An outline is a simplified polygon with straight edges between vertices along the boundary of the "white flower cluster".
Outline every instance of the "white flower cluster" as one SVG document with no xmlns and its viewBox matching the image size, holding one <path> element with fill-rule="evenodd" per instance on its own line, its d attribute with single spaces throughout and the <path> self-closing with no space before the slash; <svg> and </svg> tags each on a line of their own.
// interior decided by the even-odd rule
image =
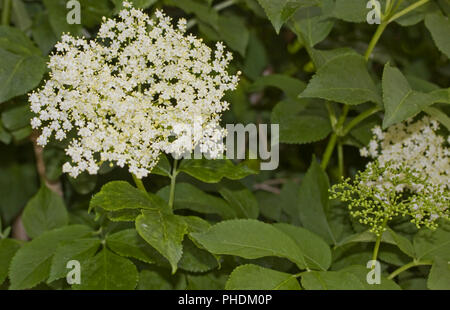
<svg viewBox="0 0 450 310">
<path fill-rule="evenodd" d="M 406 166 L 416 171 L 422 176 L 426 178 L 428 182 L 445 190 L 450 190 L 450 148 L 447 146 L 450 141 L 450 136 L 446 141 L 442 135 L 438 134 L 439 127 L 439 123 L 435 120 L 425 115 L 421 120 L 415 121 L 410 119 L 402 123 L 397 124 L 390 127 L 384 132 L 378 125 L 372 129 L 374 136 L 370 142 L 368 148 L 362 148 L 360 152 L 363 157 L 371 157 L 377 160 L 381 166 L 389 162 L 395 167 Z M 402 191 L 404 187 L 400 186 L 395 191 Z M 393 177 L 386 176 L 386 180 Z"/>
<path fill-rule="evenodd" d="M 224 150 L 222 140 L 226 132 L 219 124 L 222 112 L 228 109 L 228 102 L 222 101 L 225 91 L 235 89 L 238 82 L 238 75 L 229 75 L 226 70 L 232 58 L 231 52 L 225 53 L 223 43 L 217 43 L 215 52 L 194 35 L 186 35 L 186 20 L 180 19 L 176 28 L 171 25 L 171 18 L 156 10 L 154 21 L 141 10 L 133 9 L 129 2 L 125 2 L 118 19 L 104 19 L 96 39 L 90 41 L 65 34 L 56 46 L 56 53 L 51 56 L 49 64 L 50 78 L 40 90 L 31 94 L 29 99 L 32 111 L 38 115 L 31 122 L 33 128 L 41 128 L 42 132 L 37 142 L 44 147 L 53 135 L 57 140 L 70 139 L 66 152 L 73 162 L 64 164 L 63 171 L 75 177 L 84 170 L 94 175 L 103 161 L 116 162 L 118 166 L 128 166 L 130 172 L 141 178 L 147 175 L 156 164 L 161 153 L 180 154 L 193 151 L 195 146 L 212 158 L 221 156 Z"/>
</svg>

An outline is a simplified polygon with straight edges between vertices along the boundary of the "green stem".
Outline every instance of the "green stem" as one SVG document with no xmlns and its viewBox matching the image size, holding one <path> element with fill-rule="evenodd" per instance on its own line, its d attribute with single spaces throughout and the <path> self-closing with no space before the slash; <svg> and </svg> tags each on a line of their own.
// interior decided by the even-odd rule
<svg viewBox="0 0 450 310">
<path fill-rule="evenodd" d="M 377 237 L 374 248 L 373 252 L 372 261 L 376 261 L 377 259 L 380 246 L 383 234 L 383 230 L 385 226 L 386 226 L 389 219 L 387 216 L 382 225 L 382 231 L 380 235 L 378 236 Z M 374 267 L 375 266 L 371 267 L 374 268 Z"/>
<path fill-rule="evenodd" d="M 391 280 L 404 271 L 416 266 L 427 265 L 432 265 L 433 263 L 433 262 L 428 260 L 424 261 L 417 261 L 415 260 L 411 262 L 400 267 L 391 273 L 388 277 L 389 280 Z"/>
<path fill-rule="evenodd" d="M 429 2 L 431 0 L 421 0 L 417 2 L 416 2 L 399 12 L 395 14 L 390 18 L 389 18 L 388 22 L 391 22 L 412 11 L 417 8 Z"/>
<path fill-rule="evenodd" d="M 143 192 L 147 192 L 143 183 L 141 179 L 137 178 L 133 173 L 132 175 L 133 179 L 138 189 L 142 190 Z"/>
<path fill-rule="evenodd" d="M 368 60 L 380 38 L 385 29 L 388 24 L 388 22 L 382 21 L 380 25 L 378 26 L 376 31 L 373 36 L 365 53 L 364 56 L 367 62 Z"/>
<path fill-rule="evenodd" d="M 336 128 L 337 123 L 337 119 L 335 113 L 333 109 L 333 107 L 329 101 L 327 101 L 326 104 L 327 109 L 329 117 L 333 130 L 337 129 Z"/>
<path fill-rule="evenodd" d="M 387 0 L 385 8 L 385 15 L 387 15 L 389 13 L 392 2 L 391 4 L 391 0 Z"/>
<path fill-rule="evenodd" d="M 380 246 L 383 233 L 382 233 L 378 236 L 377 237 L 374 248 L 372 258 L 373 261 L 376 261 L 378 256 L 379 248 Z"/>
<path fill-rule="evenodd" d="M 334 132 L 331 136 L 329 140 L 325 151 L 322 160 L 321 167 L 325 170 L 330 160 L 336 144 L 338 136 L 341 132 L 342 131 L 342 127 L 344 123 L 349 110 L 349 106 L 348 105 L 344 105 L 342 113 L 336 125 L 336 128 Z"/>
<path fill-rule="evenodd" d="M 376 113 L 382 110 L 377 106 L 370 109 L 366 110 L 350 121 L 345 127 L 343 131 L 343 136 L 345 136 L 357 125 L 367 118 Z"/>
<path fill-rule="evenodd" d="M 11 1 L 12 0 L 3 0 L 2 17 L 1 24 L 5 26 L 8 26 L 10 22 Z"/>
<path fill-rule="evenodd" d="M 338 165 L 339 179 L 342 179 L 344 176 L 344 160 L 343 145 L 341 141 L 339 141 L 338 144 L 337 148 L 338 152 Z"/>
<path fill-rule="evenodd" d="M 173 209 L 174 199 L 175 195 L 176 177 L 178 172 L 177 171 L 177 167 L 178 161 L 176 160 L 174 160 L 171 177 L 170 189 L 169 204 L 170 209 Z"/>
</svg>

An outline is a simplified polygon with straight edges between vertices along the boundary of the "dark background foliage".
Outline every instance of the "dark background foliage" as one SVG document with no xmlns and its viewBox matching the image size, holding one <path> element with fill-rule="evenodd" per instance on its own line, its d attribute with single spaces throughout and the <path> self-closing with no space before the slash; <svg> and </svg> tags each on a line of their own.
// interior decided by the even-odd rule
<svg viewBox="0 0 450 310">
<path fill-rule="evenodd" d="M 325 278 L 330 288 L 369 288 L 365 282 L 366 262 L 371 258 L 373 237 L 360 224 L 353 222 L 344 206 L 327 198 L 328 184 L 337 182 L 341 176 L 352 176 L 367 163 L 358 152 L 371 138 L 370 128 L 385 122 L 398 123 L 406 118 L 389 112 L 387 107 L 390 103 L 364 98 L 357 104 L 351 102 L 356 95 L 343 99 L 335 94 L 318 94 L 324 89 L 312 89 L 311 79 L 327 62 L 338 56 L 355 61 L 323 74 L 335 80 L 364 80 L 356 70 L 365 70 L 379 97 L 383 95 L 383 72 L 386 64 L 399 69 L 414 91 L 430 93 L 439 89 L 439 98 L 418 109 L 411 105 L 402 110 L 408 117 L 423 113 L 434 115 L 443 123 L 443 135 L 448 135 L 450 94 L 449 25 L 450 3 L 446 0 L 433 0 L 389 24 L 374 48 L 365 66 L 356 65 L 368 49 L 378 25 L 366 23 L 366 0 L 273 0 L 246 0 L 226 1 L 200 0 L 133 0 L 134 4 L 151 14 L 159 7 L 175 20 L 184 16 L 189 20 L 190 32 L 201 37 L 212 47 L 216 41 L 223 41 L 234 54 L 231 71 L 243 71 L 238 89 L 225 97 L 232 107 L 224 116 L 224 123 L 281 123 L 280 165 L 277 170 L 252 173 L 238 181 L 211 182 L 188 173 L 178 175 L 175 208 L 179 216 L 195 215 L 213 224 L 228 218 L 252 218 L 267 223 L 287 223 L 307 230 L 298 234 L 312 232 L 327 248 L 317 255 L 321 260 L 331 252 L 330 262 L 316 262 L 327 275 L 304 275 L 301 280 L 302 288 L 323 288 L 314 276 Z M 116 264 L 114 268 L 139 272 L 139 279 L 124 279 L 122 284 L 107 283 L 103 288 L 175 289 L 224 288 L 231 271 L 235 270 L 235 277 L 227 283 L 229 288 L 259 288 L 238 281 L 240 276 L 252 280 L 261 266 L 267 287 L 289 277 L 285 288 L 300 288 L 299 282 L 288 276 L 299 272 L 299 268 L 287 256 L 253 258 L 227 255 L 220 258 L 220 270 L 215 255 L 204 255 L 207 241 L 200 238 L 185 238 L 183 245 L 188 254 L 179 262 L 177 274 L 172 275 L 167 261 L 151 247 L 146 248 L 138 241 L 134 222 L 114 222 L 100 210 L 88 213 L 91 197 L 112 181 L 122 180 L 134 183 L 126 170 L 104 164 L 98 175 L 82 175 L 75 180 L 61 173 L 61 166 L 67 160 L 63 143 L 53 142 L 43 150 L 35 145 L 36 134 L 29 125 L 32 114 L 28 107 L 27 93 L 42 84 L 48 76 L 45 65 L 54 45 L 63 32 L 94 38 L 103 16 L 112 17 L 122 7 L 119 0 L 81 0 L 81 25 L 68 25 L 66 21 L 66 0 L 12 0 L 10 13 L 3 20 L 0 36 L 0 213 L 1 220 L 0 261 L 0 281 L 6 289 L 11 284 L 8 266 L 17 249 L 30 241 L 17 242 L 7 236 L 33 240 L 44 232 L 77 224 L 88 225 L 102 241 L 111 236 L 116 238 L 102 254 Z M 380 253 L 384 276 L 419 256 L 422 237 L 407 219 L 397 219 L 390 226 L 397 232 L 385 237 Z M 49 266 L 57 263 L 58 247 L 49 249 L 37 244 L 22 256 L 44 255 L 41 263 L 49 265 L 32 275 L 16 274 L 14 288 L 69 288 L 61 276 L 61 267 Z M 406 271 L 396 282 L 386 280 L 384 288 L 449 288 L 449 280 L 434 279 L 429 264 Z M 170 179 L 163 175 L 153 174 L 143 182 L 151 192 L 167 196 Z M 222 204 L 243 205 L 248 212 L 240 216 L 228 216 L 216 210 Z M 445 251 L 432 251 L 438 258 L 433 261 L 433 268 L 449 273 L 444 264 L 449 252 L 448 245 Z M 73 247 L 81 252 L 95 254 L 98 241 L 90 241 Z M 343 135 L 342 130 L 354 119 L 370 109 L 374 112 Z M 449 231 L 442 229 L 432 237 L 448 243 Z M 66 232 L 68 240 L 86 237 L 83 231 Z M 334 134 L 337 138 L 337 148 L 326 154 Z M 124 248 L 123 241 L 136 240 L 135 249 Z M 399 12 L 418 0 L 403 0 Z M 308 85 L 308 98 L 298 98 Z M 333 122 L 348 112 L 342 124 Z M 95 261 L 85 267 L 96 271 Z M 99 288 L 90 282 L 85 288 Z M 255 277 L 253 284 L 262 280 Z M 210 205 L 213 211 L 204 211 Z"/>
</svg>

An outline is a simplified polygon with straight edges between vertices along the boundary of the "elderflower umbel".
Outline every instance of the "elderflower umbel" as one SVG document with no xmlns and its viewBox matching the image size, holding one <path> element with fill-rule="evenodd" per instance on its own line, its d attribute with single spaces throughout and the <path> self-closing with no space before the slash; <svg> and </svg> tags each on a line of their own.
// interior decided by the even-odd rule
<svg viewBox="0 0 450 310">
<path fill-rule="evenodd" d="M 370 226 L 370 230 L 377 235 L 381 235 L 386 228 L 387 222 L 396 216 L 410 216 L 412 221 L 418 228 L 425 226 L 433 229 L 437 227 L 436 221 L 440 218 L 450 219 L 449 209 L 450 199 L 449 191 L 440 186 L 431 183 L 422 174 L 408 166 L 387 162 L 382 165 L 377 160 L 368 164 L 365 170 L 357 174 L 354 180 L 346 179 L 342 183 L 334 185 L 330 190 L 331 198 L 338 199 L 347 203 L 351 215 L 358 219 L 360 223 Z"/>
<path fill-rule="evenodd" d="M 179 155 L 191 151 L 197 146 L 211 157 L 219 157 L 223 152 L 223 143 L 219 143 L 225 135 L 225 131 L 219 124 L 222 112 L 228 109 L 228 102 L 222 101 L 225 91 L 235 89 L 239 75 L 229 75 L 226 70 L 232 58 L 231 53 L 225 52 L 223 43 L 217 43 L 215 52 L 193 35 L 186 35 L 186 20 L 180 19 L 176 28 L 171 25 L 171 18 L 156 10 L 154 21 L 142 11 L 133 8 L 126 1 L 118 19 L 104 19 L 96 39 L 90 41 L 64 34 L 49 62 L 50 78 L 40 90 L 30 95 L 31 110 L 38 115 L 31 120 L 32 127 L 42 129 L 37 142 L 44 147 L 52 136 L 59 140 L 68 139 L 69 143 L 65 153 L 72 159 L 63 165 L 63 171 L 75 177 L 84 170 L 94 175 L 103 161 L 111 161 L 122 167 L 126 165 L 130 172 L 141 178 L 147 175 L 156 164 L 162 152 Z M 192 133 L 192 128 L 200 128 Z"/>
<path fill-rule="evenodd" d="M 353 216 L 359 219 L 361 223 L 369 225 L 374 233 L 381 234 L 385 228 L 387 221 L 398 215 L 411 216 L 411 222 L 415 223 L 418 228 L 422 226 L 433 228 L 437 227 L 436 220 L 440 218 L 450 219 L 450 186 L 449 182 L 450 164 L 450 151 L 445 144 L 450 142 L 437 133 L 440 123 L 426 116 L 415 123 L 412 118 L 403 123 L 392 126 L 384 132 L 378 125 L 372 129 L 374 135 L 368 147 L 361 149 L 361 156 L 366 157 L 371 157 L 376 160 L 368 164 L 365 171 L 358 173 L 353 182 L 348 179 L 334 186 L 331 190 L 331 197 L 347 202 Z"/>
<path fill-rule="evenodd" d="M 426 116 L 419 120 L 414 122 L 412 118 L 405 122 L 394 125 L 388 128 L 384 133 L 379 126 L 374 127 L 372 131 L 374 135 L 367 148 L 361 149 L 361 155 L 365 157 L 371 157 L 378 160 L 381 165 L 390 162 L 395 166 L 404 164 L 416 170 L 425 176 L 428 180 L 434 184 L 443 186 L 450 190 L 450 149 L 444 145 L 450 143 L 450 137 L 447 137 L 447 143 L 442 136 L 437 133 L 439 129 L 439 122 Z"/>
</svg>

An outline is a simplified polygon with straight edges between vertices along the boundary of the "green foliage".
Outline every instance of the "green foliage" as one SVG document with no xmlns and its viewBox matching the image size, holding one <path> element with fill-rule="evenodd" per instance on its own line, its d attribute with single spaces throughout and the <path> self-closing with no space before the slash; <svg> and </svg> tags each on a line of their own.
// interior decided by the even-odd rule
<svg viewBox="0 0 450 310">
<path fill-rule="evenodd" d="M 388 64 L 386 64 L 383 75 L 383 96 L 385 109 L 386 113 L 383 122 L 383 128 L 386 128 L 392 125 L 403 121 L 414 116 L 428 106 L 435 102 L 432 95 L 416 91 L 413 90 L 406 79 L 402 74 L 400 70 L 393 68 Z"/>
<path fill-rule="evenodd" d="M 226 284 L 225 289 L 232 290 L 297 290 L 301 289 L 298 282 L 293 275 L 250 264 L 248 265 L 242 265 L 236 268 L 231 274 Z"/>
<path fill-rule="evenodd" d="M 372 79 L 367 70 L 367 66 L 365 60 L 362 56 L 350 54 L 335 57 L 321 67 L 314 76 L 301 96 L 303 98 L 319 98 L 351 105 L 355 105 L 370 101 L 379 104 L 381 103 L 381 97 Z M 352 75 L 341 75 L 346 70 L 352 71 Z"/>
<path fill-rule="evenodd" d="M 68 271 L 66 266 L 68 262 L 72 260 L 76 260 L 83 264 L 89 259 L 94 256 L 101 244 L 100 240 L 95 238 L 83 238 L 72 241 L 69 241 L 62 244 L 58 247 L 52 259 L 50 273 L 47 283 L 50 283 L 61 278 L 65 277 Z"/>
<path fill-rule="evenodd" d="M 141 237 L 162 254 L 170 263 L 172 267 L 172 272 L 175 273 L 177 269 L 177 264 L 182 255 L 182 241 L 187 231 L 187 225 L 181 216 L 170 214 L 166 214 L 160 211 L 144 210 L 140 216 L 136 220 L 136 229 Z"/>
<path fill-rule="evenodd" d="M 49 231 L 44 233 L 35 239 L 21 247 L 16 253 L 11 262 L 9 276 L 11 283 L 11 289 L 26 289 L 31 288 L 44 281 L 49 277 L 52 258 L 61 243 L 88 236 L 91 230 L 88 227 L 80 225 L 72 225 Z"/>
<path fill-rule="evenodd" d="M 448 204 L 448 191 L 396 194 L 374 185 L 388 167 L 378 167 L 369 176 L 367 163 L 358 150 L 368 144 L 376 132 L 370 130 L 376 126 L 396 128 L 396 124 L 428 115 L 441 124 L 438 134 L 447 142 L 450 129 L 450 6 L 447 0 L 381 0 L 381 25 L 367 23 L 367 1 L 333 0 L 128 0 L 151 16 L 160 8 L 176 23 L 181 18 L 187 19 L 187 31 L 212 47 L 221 40 L 233 55 L 229 73 L 241 72 L 238 87 L 224 96 L 231 108 L 223 114 L 222 124 L 279 124 L 279 165 L 276 170 L 260 171 L 259 160 L 247 159 L 183 159 L 176 161 L 168 154 L 162 155 L 149 176 L 141 180 L 130 175 L 116 163 L 97 158 L 102 164 L 98 174 L 81 173 L 76 179 L 64 174 L 61 167 L 67 160 L 67 142 L 51 139 L 43 151 L 35 142 L 39 132 L 30 126 L 33 116 L 27 95 L 39 89 L 51 73 L 47 65 L 48 55 L 59 53 L 54 46 L 64 33 L 91 39 L 96 37 L 103 17 L 114 17 L 123 8 L 122 0 L 81 0 L 81 24 L 67 23 L 67 0 L 12 0 L 11 12 L 5 12 L 1 0 L 0 56 L 0 289 L 148 290 L 152 289 L 307 290 L 347 290 L 450 289 L 450 227 L 445 215 L 448 209 L 436 213 L 436 202 Z M 399 185 L 404 181 L 430 189 L 432 182 L 403 167 L 401 173 L 389 181 Z M 367 262 L 375 257 L 381 264 L 380 284 L 369 284 Z M 81 264 L 81 284 L 67 284 L 68 264 L 73 259 Z M 424 202 L 425 207 L 414 212 L 414 198 Z"/>
<path fill-rule="evenodd" d="M 127 209 L 140 209 L 157 210 L 166 204 L 159 196 L 143 192 L 130 185 L 128 182 L 120 181 L 115 181 L 108 183 L 102 187 L 101 191 L 92 198 L 90 204 L 90 208 L 99 207 L 108 211 L 117 211 Z"/>
<path fill-rule="evenodd" d="M 96 255 L 85 261 L 85 263 L 81 265 L 81 270 L 83 270 L 84 277 L 80 284 L 74 284 L 72 288 L 82 290 L 131 290 L 136 287 L 138 280 L 138 272 L 134 264 L 129 260 L 113 253 L 107 249 L 103 249 Z"/>
<path fill-rule="evenodd" d="M 440 51 L 450 57 L 450 43 L 448 39 L 448 34 L 450 30 L 450 20 L 446 17 L 441 14 L 434 13 L 436 14 L 428 14 L 425 19 L 425 24 L 431 34 L 436 45 Z"/>
<path fill-rule="evenodd" d="M 250 175 L 257 173 L 253 168 L 248 166 L 245 162 L 235 165 L 229 160 L 223 159 L 210 160 L 204 159 L 194 159 L 190 160 L 183 160 L 178 171 L 186 173 L 197 179 L 207 183 L 217 183 L 224 178 L 232 180 L 238 180 Z"/>
<path fill-rule="evenodd" d="M 36 195 L 29 201 L 23 212 L 23 224 L 29 237 L 35 238 L 46 231 L 67 225 L 68 221 L 68 214 L 63 201 L 61 197 L 44 185 L 43 185 Z"/>
<path fill-rule="evenodd" d="M 314 158 L 305 176 L 299 189 L 299 200 L 298 215 L 305 228 L 306 228 L 317 234 L 329 243 L 336 243 L 335 239 L 329 225 L 326 214 L 326 210 L 328 209 L 328 195 L 329 181 L 326 174 Z"/>
<path fill-rule="evenodd" d="M 438 290 L 450 290 L 450 266 L 447 260 L 442 259 L 438 258 L 434 262 L 429 275 L 427 283 L 428 288 Z"/>
<path fill-rule="evenodd" d="M 228 220 L 215 225 L 205 232 L 201 233 L 190 233 L 194 239 L 211 253 L 216 254 L 236 255 L 244 258 L 253 259 L 269 256 L 285 257 L 295 263 L 301 268 L 305 267 L 305 259 L 302 251 L 292 239 L 280 230 L 271 225 L 254 220 Z"/>
<path fill-rule="evenodd" d="M 0 242 L 0 284 L 3 284 L 8 275 L 9 268 L 11 261 L 13 257 L 20 247 L 20 243 L 16 240 L 12 239 L 1 239 Z"/>
<path fill-rule="evenodd" d="M 45 60 L 42 56 L 40 51 L 26 35 L 18 29 L 6 26 L 0 26 L 0 103 L 4 102 L 14 97 L 24 94 L 38 85 L 42 78 L 45 71 Z"/>
<path fill-rule="evenodd" d="M 205 214 L 217 214 L 224 219 L 229 219 L 237 217 L 237 211 L 232 208 L 228 203 L 218 197 L 206 193 L 197 188 L 193 185 L 188 183 L 177 183 L 174 201 L 174 209 L 187 209 Z M 159 191 L 158 195 L 162 197 L 167 201 L 169 200 L 170 190 L 170 186 L 166 186 Z"/>
</svg>

